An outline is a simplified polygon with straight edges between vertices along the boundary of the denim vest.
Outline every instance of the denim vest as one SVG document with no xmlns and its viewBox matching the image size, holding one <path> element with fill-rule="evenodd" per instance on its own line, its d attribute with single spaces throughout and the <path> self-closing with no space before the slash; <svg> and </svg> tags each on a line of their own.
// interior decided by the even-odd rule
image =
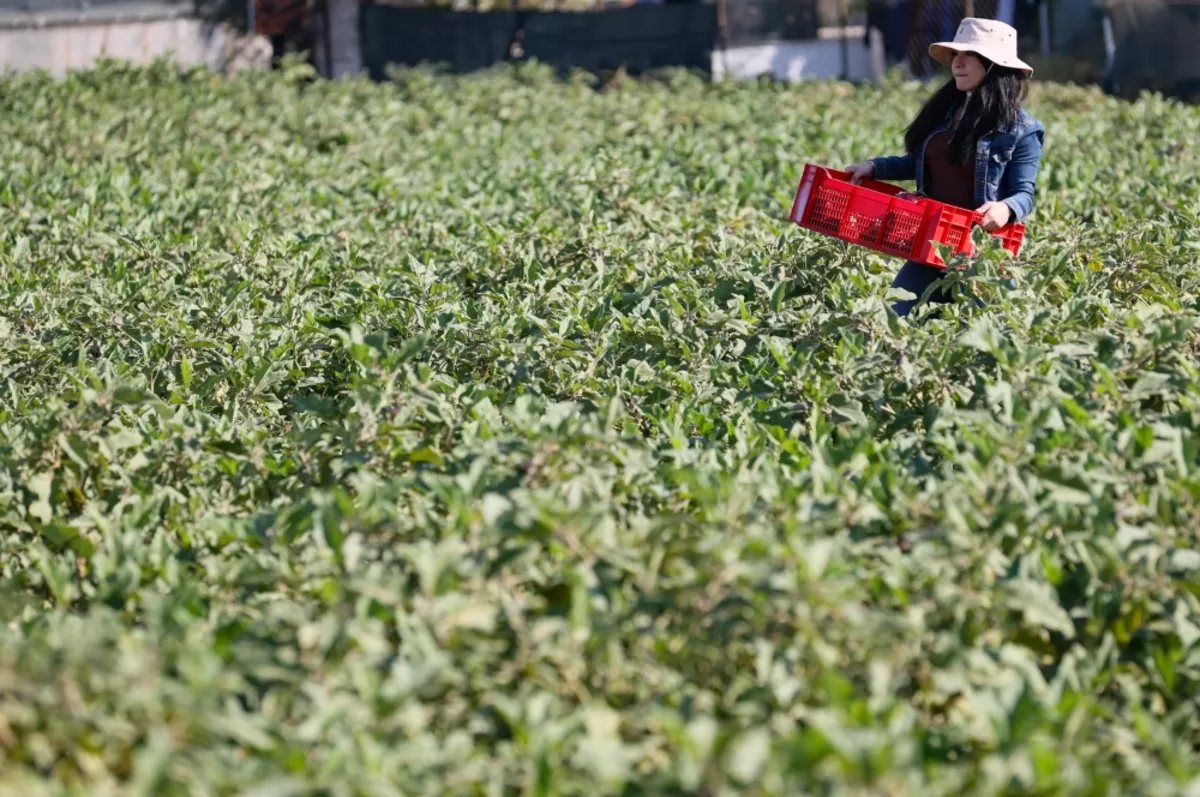
<svg viewBox="0 0 1200 797">
<path fill-rule="evenodd" d="M 1006 125 L 980 138 L 976 146 L 975 171 L 975 198 L 977 206 L 994 201 L 1004 201 L 1013 211 L 1013 222 L 1023 222 L 1033 209 L 1035 185 L 1041 159 L 1045 128 L 1040 122 L 1022 110 L 1020 120 L 1015 124 Z M 916 154 L 872 159 L 875 169 L 874 179 L 885 181 L 915 180 L 919 191 L 925 191 L 924 156 L 930 139 L 951 127 L 953 119 L 949 116 L 926 140 Z"/>
</svg>

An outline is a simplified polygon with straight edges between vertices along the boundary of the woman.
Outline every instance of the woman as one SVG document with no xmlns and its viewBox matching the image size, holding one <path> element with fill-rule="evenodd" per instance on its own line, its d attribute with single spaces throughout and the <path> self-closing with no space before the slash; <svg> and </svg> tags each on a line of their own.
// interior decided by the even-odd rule
<svg viewBox="0 0 1200 797">
<path fill-rule="evenodd" d="M 930 45 L 930 57 L 952 68 L 953 79 L 932 96 L 912 123 L 905 134 L 905 155 L 879 158 L 846 167 L 854 183 L 868 177 L 884 181 L 916 180 L 918 192 L 947 204 L 974 209 L 984 215 L 979 225 L 990 232 L 1026 219 L 1033 207 L 1035 186 L 1046 128 L 1022 109 L 1033 70 L 1017 57 L 1017 33 L 1011 26 L 994 20 L 965 18 L 960 25 L 953 41 Z M 926 288 L 944 278 L 943 270 L 910 261 L 898 273 L 892 285 L 916 294 L 917 299 L 898 302 L 892 308 L 905 317 L 922 297 Z M 929 298 L 946 304 L 952 298 L 939 288 Z"/>
</svg>

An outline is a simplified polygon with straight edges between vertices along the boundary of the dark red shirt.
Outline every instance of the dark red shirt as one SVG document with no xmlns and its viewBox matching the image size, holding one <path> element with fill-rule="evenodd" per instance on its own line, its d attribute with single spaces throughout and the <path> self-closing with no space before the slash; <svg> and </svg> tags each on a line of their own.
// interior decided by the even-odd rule
<svg viewBox="0 0 1200 797">
<path fill-rule="evenodd" d="M 952 131 L 948 130 L 934 136 L 928 143 L 924 159 L 926 174 L 926 192 L 932 199 L 961 208 L 972 210 L 976 208 L 974 184 L 975 178 L 975 166 L 973 158 L 961 165 L 951 161 L 949 147 Z"/>
</svg>

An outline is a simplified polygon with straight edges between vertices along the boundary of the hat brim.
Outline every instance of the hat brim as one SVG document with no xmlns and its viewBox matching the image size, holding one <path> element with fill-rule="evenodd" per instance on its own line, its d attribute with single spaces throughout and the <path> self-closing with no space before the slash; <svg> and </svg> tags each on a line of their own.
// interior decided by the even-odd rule
<svg viewBox="0 0 1200 797">
<path fill-rule="evenodd" d="M 951 42 L 943 42 L 930 45 L 929 54 L 935 60 L 944 65 L 950 65 L 953 60 L 955 54 L 960 52 L 971 53 L 983 57 L 997 65 L 1022 72 L 1027 77 L 1032 77 L 1034 71 L 1031 66 L 1017 58 L 1008 58 L 987 52 L 977 47 Z"/>
</svg>

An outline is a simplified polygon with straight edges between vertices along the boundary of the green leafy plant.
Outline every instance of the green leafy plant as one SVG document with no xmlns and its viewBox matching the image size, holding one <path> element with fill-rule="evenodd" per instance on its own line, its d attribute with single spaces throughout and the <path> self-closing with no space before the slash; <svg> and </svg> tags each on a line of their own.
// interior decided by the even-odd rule
<svg viewBox="0 0 1200 797">
<path fill-rule="evenodd" d="M 1125 105 L 1089 90 L 1039 85 L 1033 108 L 1050 130 L 1030 239 L 1019 262 L 986 244 L 954 279 L 982 299 L 901 320 L 888 310 L 887 287 L 899 262 L 802 231 L 785 219 L 804 162 L 837 163 L 892 150 L 927 88 L 898 82 L 867 89 L 833 83 L 712 85 L 680 72 L 596 88 L 529 64 L 465 78 L 401 70 L 390 83 L 312 81 L 291 72 L 234 76 L 108 62 L 60 81 L 38 74 L 3 78 L 0 214 L 0 795 L 824 794 L 828 795 L 1175 794 L 1196 792 L 1200 658 L 1198 257 L 1200 112 L 1154 96 Z"/>
</svg>

